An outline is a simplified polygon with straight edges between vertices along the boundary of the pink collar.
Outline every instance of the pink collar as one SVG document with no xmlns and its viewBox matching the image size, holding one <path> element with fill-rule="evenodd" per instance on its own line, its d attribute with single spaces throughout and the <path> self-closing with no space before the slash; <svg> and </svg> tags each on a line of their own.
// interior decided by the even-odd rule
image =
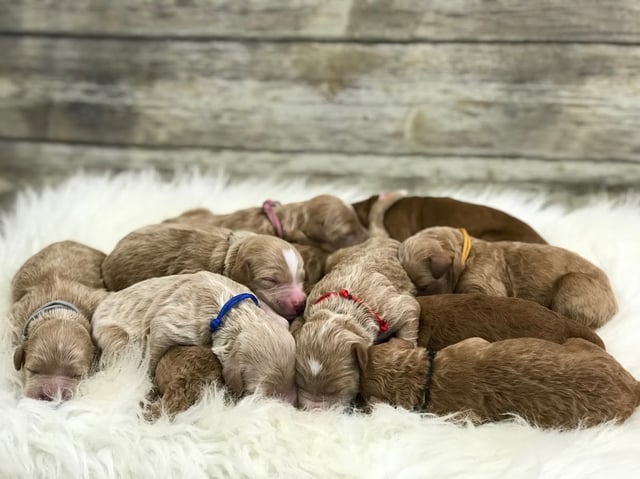
<svg viewBox="0 0 640 479">
<path fill-rule="evenodd" d="M 262 210 L 265 215 L 275 230 L 277 236 L 284 239 L 284 234 L 281 222 L 276 214 L 273 209 L 275 206 L 279 206 L 281 204 L 279 202 L 271 200 L 265 200 L 262 206 Z"/>
</svg>

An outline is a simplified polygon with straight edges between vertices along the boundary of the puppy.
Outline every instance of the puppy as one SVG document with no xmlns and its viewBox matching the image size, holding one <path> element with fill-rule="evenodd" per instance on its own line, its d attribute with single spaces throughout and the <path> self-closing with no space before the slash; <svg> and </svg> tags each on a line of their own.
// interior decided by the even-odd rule
<svg viewBox="0 0 640 479">
<path fill-rule="evenodd" d="M 399 250 L 399 258 L 418 290 L 418 294 L 463 293 L 480 293 L 492 296 L 508 296 L 531 300 L 593 328 L 601 326 L 615 314 L 617 306 L 608 278 L 602 270 L 576 254 L 564 249 L 547 245 L 512 242 L 489 242 L 469 237 L 464 230 L 445 227 L 434 227 L 415 234 L 403 242 Z"/>
<path fill-rule="evenodd" d="M 177 274 L 192 273 L 203 270 L 225 275 L 239 283 L 244 284 L 260 298 L 262 303 L 287 320 L 292 320 L 303 312 L 306 299 L 303 289 L 304 273 L 302 257 L 295 248 L 280 238 L 212 226 L 206 230 L 176 227 L 165 224 L 157 224 L 144 227 L 129 234 L 122 239 L 104 261 L 102 268 L 105 283 L 108 290 L 117 291 L 149 278 Z M 284 320 L 283 325 L 288 326 Z"/>
<path fill-rule="evenodd" d="M 223 313 L 229 300 L 248 291 L 246 287 L 218 274 L 203 271 L 193 274 L 175 275 L 145 280 L 121 291 L 110 294 L 94 312 L 92 334 L 105 359 L 111 358 L 123 351 L 129 342 L 145 341 L 151 377 L 155 376 L 157 363 L 170 347 L 176 345 L 210 346 L 222 364 L 222 375 L 230 390 L 235 394 L 262 392 L 267 395 L 278 396 L 294 405 L 296 398 L 294 379 L 295 361 L 295 342 L 288 330 L 274 323 L 266 312 L 250 298 L 241 301 Z M 218 325 L 212 329 L 212 319 L 219 317 Z"/>
<path fill-rule="evenodd" d="M 368 228 L 372 226 L 385 229 L 392 238 L 402 241 L 425 228 L 436 226 L 465 227 L 471 236 L 489 241 L 517 241 L 531 243 L 547 243 L 544 239 L 528 225 L 518 219 L 499 210 L 481 205 L 459 201 L 448 197 L 403 197 L 397 194 L 388 199 L 387 194 L 373 195 L 369 199 L 352 204 L 361 223 Z M 376 216 L 372 225 L 370 215 L 372 208 L 382 202 L 387 203 L 381 216 Z"/>
<path fill-rule="evenodd" d="M 335 196 L 321 195 L 304 202 L 281 204 L 268 200 L 260 207 L 249 208 L 223 215 L 216 215 L 205 209 L 200 208 L 188 211 L 179 216 L 165 221 L 174 224 L 190 224 L 222 226 L 227 228 L 252 231 L 256 233 L 278 236 L 291 242 L 315 247 L 330 253 L 341 248 L 361 243 L 368 238 L 367 230 L 361 225 L 353 208 Z"/>
<path fill-rule="evenodd" d="M 12 304 L 9 317 L 13 332 L 13 343 L 17 345 L 13 357 L 15 369 L 24 371 L 24 394 L 29 398 L 47 400 L 59 398 L 66 400 L 72 397 L 80 380 L 90 373 L 96 350 L 90 335 L 90 318 L 98 304 L 106 295 L 100 273 L 100 266 L 105 256 L 102 252 L 73 241 L 64 241 L 51 244 L 27 260 L 17 272 L 12 281 Z"/>
<path fill-rule="evenodd" d="M 161 399 L 152 409 L 150 417 L 155 419 L 163 409 L 171 419 L 178 413 L 184 411 L 197 402 L 200 398 L 204 389 L 214 386 L 223 386 L 222 367 L 218 359 L 208 346 L 172 346 L 160 359 L 156 368 L 154 381 Z"/>
<path fill-rule="evenodd" d="M 512 414 L 520 415 L 532 424 L 548 428 L 575 428 L 581 426 L 592 426 L 612 420 L 623 421 L 631 415 L 640 402 L 640 384 L 611 356 L 597 345 L 578 338 L 569 339 L 563 345 L 535 338 L 512 339 L 491 343 L 479 338 L 470 338 L 434 353 L 397 339 L 369 348 L 369 360 L 361 383 L 361 393 L 366 403 L 386 402 L 406 408 L 424 410 L 440 415 L 460 412 L 476 423 L 506 419 Z"/>
<path fill-rule="evenodd" d="M 438 350 L 472 337 L 480 337 L 491 342 L 520 337 L 533 337 L 561 344 L 570 338 L 582 338 L 604 349 L 604 344 L 601 338 L 588 327 L 548 309 L 534 302 L 516 298 L 486 296 L 481 294 L 444 294 L 418 297 L 417 300 L 421 307 L 420 326 L 417 344 L 430 349 Z"/>
<path fill-rule="evenodd" d="M 338 251 L 327 259 L 327 275 L 320 280 L 310 293 L 302 324 L 295 327 L 297 345 L 296 360 L 296 381 L 300 406 L 309 409 L 338 405 L 345 406 L 354 399 L 358 391 L 360 373 L 366 365 L 366 351 L 370 345 L 393 334 L 415 343 L 417 338 L 420 307 L 413 295 L 414 287 L 397 259 L 399 242 L 386 238 L 372 238 L 364 243 Z"/>
</svg>

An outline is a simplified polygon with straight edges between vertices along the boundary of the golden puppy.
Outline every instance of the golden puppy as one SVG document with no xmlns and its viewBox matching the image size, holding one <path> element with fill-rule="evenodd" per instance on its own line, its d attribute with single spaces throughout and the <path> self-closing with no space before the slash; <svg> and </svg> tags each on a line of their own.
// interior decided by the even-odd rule
<svg viewBox="0 0 640 479">
<path fill-rule="evenodd" d="M 612 356 L 596 345 L 582 339 L 574 338 L 560 344 L 532 338 L 512 339 L 491 343 L 479 338 L 470 338 L 435 353 L 398 339 L 368 348 L 369 361 L 361 383 L 362 398 L 370 405 L 381 401 L 411 409 L 425 410 L 439 415 L 462 413 L 475 423 L 508 419 L 512 413 L 520 415 L 533 424 L 549 428 L 574 428 L 582 425 L 591 426 L 612 420 L 623 421 L 631 415 L 640 402 L 640 384 Z"/>
<path fill-rule="evenodd" d="M 188 227 L 176 227 L 165 224 L 145 226 L 123 237 L 105 260 L 102 267 L 104 279 L 107 289 L 117 291 L 149 278 L 177 274 L 192 273 L 203 270 L 222 274 L 254 291 L 261 301 L 279 315 L 290 321 L 303 312 L 307 295 L 303 292 L 304 270 L 302 257 L 297 250 L 284 240 L 272 236 L 255 234 L 250 232 L 234 231 L 219 227 L 209 227 L 206 231 Z"/>
<path fill-rule="evenodd" d="M 292 242 L 316 247 L 328 252 L 363 242 L 368 238 L 368 234 L 360 222 L 353 208 L 335 196 L 321 195 L 303 202 L 281 204 L 267 200 L 263 206 L 239 210 L 233 213 L 222 215 L 216 215 L 205 209 L 200 208 L 188 211 L 177 217 L 166 220 L 166 223 L 183 224 L 213 225 L 234 229 L 251 231 L 262 234 L 275 235 Z"/>
<path fill-rule="evenodd" d="M 25 378 L 24 391 L 27 397 L 46 400 L 71 398 L 79 381 L 90 373 L 96 350 L 90 335 L 90 318 L 98 304 L 106 295 L 100 273 L 100 266 L 105 256 L 102 252 L 73 241 L 62 241 L 48 246 L 27 260 L 14 276 L 12 283 L 12 305 L 8 316 L 13 330 L 13 341 L 17 346 L 14 353 L 14 365 L 17 370 L 23 369 Z"/>
<path fill-rule="evenodd" d="M 178 413 L 184 411 L 197 402 L 200 398 L 204 389 L 213 386 L 223 386 L 222 367 L 218 359 L 208 346 L 172 346 L 162 357 L 159 361 L 156 370 L 154 379 L 161 401 L 152 408 L 150 417 L 155 419 L 163 409 L 171 419 Z"/>
<path fill-rule="evenodd" d="M 121 291 L 110 294 L 98 307 L 93 317 L 92 334 L 105 359 L 118 355 L 129 342 L 145 341 L 151 376 L 155 375 L 157 363 L 170 347 L 176 345 L 191 345 L 210 346 L 221 362 L 224 380 L 232 392 L 239 394 L 260 391 L 267 395 L 278 396 L 293 404 L 297 401 L 294 381 L 295 361 L 295 342 L 288 329 L 273 322 L 268 313 L 261 309 L 246 287 L 218 274 L 202 272 L 148 279 Z"/>
<path fill-rule="evenodd" d="M 423 230 L 404 241 L 399 250 L 400 260 L 418 290 L 418 294 L 461 293 L 480 293 L 492 296 L 508 296 L 531 300 L 593 328 L 601 326 L 615 314 L 617 306 L 608 278 L 604 272 L 577 254 L 564 249 L 547 245 L 512 242 L 489 242 L 469 237 L 464 230 L 445 227 L 435 227 Z"/>
<path fill-rule="evenodd" d="M 358 392 L 360 371 L 366 366 L 366 351 L 370 345 L 393 334 L 413 342 L 417 339 L 420 308 L 413 295 L 414 287 L 397 259 L 399 241 L 383 238 L 372 238 L 364 243 L 338 251 L 327 259 L 327 275 L 312 289 L 304 316 L 304 323 L 295 327 L 297 347 L 296 358 L 296 381 L 300 405 L 306 408 L 329 407 L 336 405 L 344 406 L 354 399 Z"/>
</svg>

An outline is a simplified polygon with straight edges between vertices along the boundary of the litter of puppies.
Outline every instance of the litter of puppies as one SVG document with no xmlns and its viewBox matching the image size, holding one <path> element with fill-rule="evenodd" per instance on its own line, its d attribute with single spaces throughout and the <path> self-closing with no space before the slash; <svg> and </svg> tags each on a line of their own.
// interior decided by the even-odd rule
<svg viewBox="0 0 640 479">
<path fill-rule="evenodd" d="M 268 200 L 260 206 L 221 216 L 201 207 L 129 233 L 108 255 L 72 240 L 51 244 L 30 258 L 13 277 L 9 318 L 13 334 L 15 368 L 24 374 L 24 395 L 35 400 L 73 400 L 79 382 L 135 342 L 144 346 L 157 400 L 143 415 L 151 421 L 163 413 L 172 417 L 196 403 L 206 387 L 225 389 L 230 401 L 249 394 L 261 394 L 305 409 L 356 408 L 365 412 L 381 402 L 434 414 L 457 414 L 477 423 L 520 417 L 540 427 L 573 428 L 626 419 L 640 403 L 640 385 L 608 352 L 595 330 L 616 315 L 617 303 L 605 272 L 573 252 L 547 244 L 529 225 L 499 210 L 446 198 L 408 198 L 396 193 L 384 193 L 350 205 L 329 194 L 287 205 Z"/>
</svg>

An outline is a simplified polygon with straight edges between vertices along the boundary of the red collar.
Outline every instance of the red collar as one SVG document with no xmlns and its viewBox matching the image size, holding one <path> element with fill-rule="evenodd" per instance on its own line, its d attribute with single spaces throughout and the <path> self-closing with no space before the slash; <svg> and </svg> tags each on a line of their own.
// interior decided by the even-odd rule
<svg viewBox="0 0 640 479">
<path fill-rule="evenodd" d="M 282 226 L 280 221 L 273 209 L 275 206 L 279 206 L 281 204 L 279 202 L 271 200 L 265 200 L 262 206 L 262 210 L 265 215 L 271 224 L 274 228 L 277 236 L 284 239 L 284 234 Z"/>
<path fill-rule="evenodd" d="M 380 333 L 385 333 L 388 329 L 388 323 L 377 313 L 370 307 L 361 299 L 351 294 L 345 288 L 340 290 L 326 293 L 319 297 L 314 304 L 317 304 L 330 297 L 336 295 L 341 297 L 355 302 L 366 307 L 374 318 L 377 321 Z"/>
</svg>

